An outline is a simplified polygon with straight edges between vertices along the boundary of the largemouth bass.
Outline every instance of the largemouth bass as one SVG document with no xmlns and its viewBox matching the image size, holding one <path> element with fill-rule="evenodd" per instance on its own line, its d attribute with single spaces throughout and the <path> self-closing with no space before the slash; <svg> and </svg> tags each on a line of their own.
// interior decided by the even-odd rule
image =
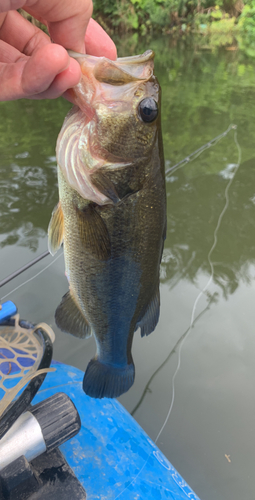
<svg viewBox="0 0 255 500">
<path fill-rule="evenodd" d="M 160 115 L 160 86 L 153 72 L 154 52 L 148 51 L 142 55 L 114 60 L 69 52 L 81 64 L 82 80 L 72 91 L 76 104 L 67 115 L 57 141 L 57 153 L 59 192 L 59 202 L 52 215 L 49 227 L 49 250 L 53 255 L 64 241 L 65 272 L 69 283 L 69 291 L 63 298 L 55 313 L 56 324 L 63 331 L 85 339 L 94 333 L 97 348 L 96 357 L 89 362 L 84 376 L 83 389 L 91 398 L 116 397 L 127 391 L 134 382 L 135 371 L 131 351 L 134 332 L 140 327 L 142 336 L 150 334 L 157 326 L 160 305 L 159 290 L 159 270 L 166 230 L 166 202 L 163 151 Z"/>
</svg>

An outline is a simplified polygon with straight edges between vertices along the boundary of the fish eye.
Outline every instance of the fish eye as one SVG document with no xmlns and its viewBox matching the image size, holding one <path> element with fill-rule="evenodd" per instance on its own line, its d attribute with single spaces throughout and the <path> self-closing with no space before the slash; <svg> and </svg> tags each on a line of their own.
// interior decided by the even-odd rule
<svg viewBox="0 0 255 500">
<path fill-rule="evenodd" d="M 149 123 L 153 122 L 157 117 L 158 115 L 158 107 L 156 101 L 152 98 L 145 98 L 139 103 L 138 108 L 140 115 L 140 116 L 144 122 Z"/>
</svg>

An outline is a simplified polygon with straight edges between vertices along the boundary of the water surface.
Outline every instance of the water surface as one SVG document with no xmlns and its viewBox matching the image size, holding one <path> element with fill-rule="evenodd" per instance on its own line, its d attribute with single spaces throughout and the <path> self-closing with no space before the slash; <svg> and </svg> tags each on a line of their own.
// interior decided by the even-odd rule
<svg viewBox="0 0 255 500">
<path fill-rule="evenodd" d="M 227 129 L 231 123 L 238 125 L 236 139 L 234 128 L 215 145 L 201 153 L 199 157 L 168 176 L 167 186 L 168 208 L 168 228 L 161 272 L 161 314 L 159 323 L 154 333 L 142 340 L 137 332 L 134 340 L 133 355 L 136 368 L 136 383 L 120 400 L 153 439 L 158 438 L 157 444 L 202 500 L 251 500 L 254 496 L 253 480 L 255 439 L 254 427 L 255 411 L 255 337 L 254 333 L 255 313 L 255 121 L 255 63 L 236 52 L 225 51 L 216 54 L 181 45 L 174 46 L 166 38 L 149 43 L 157 54 L 155 70 L 162 87 L 162 115 L 166 168 L 172 166 Z M 47 249 L 47 228 L 51 213 L 58 200 L 55 153 L 56 138 L 70 104 L 60 99 L 45 102 L 21 101 L 0 104 L 0 280 Z M 9 296 L 17 305 L 22 317 L 34 322 L 47 321 L 56 331 L 55 358 L 84 370 L 95 351 L 94 339 L 80 341 L 60 332 L 54 324 L 54 311 L 68 287 L 64 272 L 63 254 L 61 250 L 54 258 L 48 257 L 1 289 L 1 298 L 16 288 Z M 130 38 L 119 46 L 119 55 L 138 53 L 148 48 L 147 42 L 138 42 L 136 38 Z M 174 400 L 170 414 L 174 380 Z M 226 195 L 226 189 L 231 178 L 232 182 Z M 227 200 L 227 211 L 223 212 Z"/>
</svg>

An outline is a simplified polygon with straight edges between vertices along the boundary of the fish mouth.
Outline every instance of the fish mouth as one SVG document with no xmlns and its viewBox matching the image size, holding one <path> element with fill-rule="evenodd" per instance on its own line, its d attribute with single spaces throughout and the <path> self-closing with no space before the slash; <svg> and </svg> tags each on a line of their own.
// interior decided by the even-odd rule
<svg viewBox="0 0 255 500">
<path fill-rule="evenodd" d="M 98 82 L 105 83 L 115 86 L 125 85 L 126 84 L 139 81 L 147 81 L 153 76 L 154 62 L 154 53 L 152 50 L 148 50 L 140 55 L 131 56 L 118 58 L 114 61 L 103 57 L 92 56 L 87 54 L 81 54 L 68 49 L 69 56 L 75 59 L 80 64 L 83 75 L 86 75 L 90 71 Z"/>
<path fill-rule="evenodd" d="M 93 56 L 68 50 L 68 54 L 76 60 L 80 64 L 82 76 L 79 83 L 69 91 L 72 93 L 73 101 L 84 113 L 86 125 L 95 117 L 97 103 L 105 104 L 112 108 L 118 106 L 127 107 L 134 96 L 134 89 L 137 88 L 137 93 L 140 84 L 145 84 L 152 79 L 155 80 L 153 73 L 154 67 L 154 52 L 150 49 L 140 55 L 125 57 L 121 57 L 113 61 L 104 57 Z"/>
<path fill-rule="evenodd" d="M 124 57 L 117 58 L 116 61 L 118 64 L 138 64 L 145 63 L 151 60 L 154 60 L 155 55 L 153 50 L 148 50 L 147 51 L 140 55 L 139 55 Z M 98 60 L 98 57 L 80 53 L 73 51 L 68 49 L 67 51 L 70 57 L 72 57 L 77 60 L 81 58 L 84 59 L 93 57 Z"/>
</svg>

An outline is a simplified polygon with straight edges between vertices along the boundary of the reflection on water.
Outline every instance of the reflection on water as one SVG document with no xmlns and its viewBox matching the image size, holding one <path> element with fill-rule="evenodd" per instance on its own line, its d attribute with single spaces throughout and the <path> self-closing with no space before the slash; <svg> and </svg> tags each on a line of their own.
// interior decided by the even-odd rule
<svg viewBox="0 0 255 500">
<path fill-rule="evenodd" d="M 181 346 L 184 342 L 187 335 L 190 331 L 191 326 L 195 326 L 196 323 L 207 310 L 209 310 L 210 306 L 213 302 L 217 302 L 217 293 L 209 295 L 208 302 L 207 306 L 198 314 L 192 323 L 177 341 L 165 359 L 160 365 L 153 373 L 148 381 L 140 398 L 138 402 L 131 412 L 130 412 L 133 417 L 139 408 L 142 404 L 145 397 L 148 392 L 150 392 L 150 386 L 153 380 L 168 362 Z M 171 410 L 174 403 L 173 394 L 170 405 L 169 410 Z M 159 433 L 161 433 L 162 426 Z M 172 381 L 173 383 L 173 378 Z"/>
<path fill-rule="evenodd" d="M 167 281 L 172 288 L 182 277 L 188 279 L 194 283 L 199 269 L 210 274 L 210 268 L 207 257 L 213 238 L 213 233 L 216 226 L 219 210 L 224 206 L 224 193 L 225 187 L 230 177 L 228 173 L 233 171 L 233 164 L 228 164 L 217 174 L 211 174 L 209 180 L 207 175 L 190 178 L 187 183 L 184 172 L 174 173 L 174 180 L 168 186 L 168 234 L 162 267 L 162 281 Z M 255 255 L 255 244 L 253 236 L 255 232 L 254 201 L 254 172 L 255 162 L 252 158 L 242 164 L 236 176 L 233 190 L 230 197 L 228 209 L 222 222 L 219 232 L 219 240 L 213 256 L 215 271 L 214 281 L 221 287 L 225 297 L 236 290 L 240 280 L 250 283 L 249 265 L 254 263 Z M 200 159 L 197 165 L 204 160 Z"/>
<path fill-rule="evenodd" d="M 27 246 L 34 251 L 38 248 L 38 240 L 45 236 L 52 208 L 57 201 L 58 195 L 56 173 L 55 144 L 60 125 L 70 105 L 63 100 L 56 101 L 53 105 L 49 102 L 44 103 L 23 101 L 0 103 L 1 120 L 0 125 L 0 232 L 6 236 L 0 240 L 0 247 L 13 244 Z"/>
<path fill-rule="evenodd" d="M 255 374 L 254 370 L 255 342 L 254 330 L 255 272 L 255 153 L 254 149 L 255 123 L 255 86 L 253 62 L 236 53 L 223 52 L 214 54 L 180 46 L 170 46 L 167 40 L 157 40 L 150 44 L 157 54 L 156 69 L 163 91 L 162 115 L 166 164 L 168 169 L 228 128 L 230 123 L 237 124 L 238 141 L 242 150 L 242 161 L 237 173 L 238 151 L 234 139 L 234 130 L 196 159 L 172 173 L 167 182 L 168 212 L 168 229 L 161 271 L 161 318 L 155 333 L 145 339 L 135 336 L 133 350 L 136 367 L 136 380 L 133 388 L 119 399 L 154 440 L 158 434 L 168 413 L 172 399 L 172 382 L 177 366 L 179 349 L 182 344 L 180 368 L 175 380 L 175 400 L 170 417 L 158 441 L 159 446 L 203 500 L 253 498 L 254 428 L 255 404 L 254 392 Z M 56 178 L 55 145 L 58 132 L 70 105 L 60 99 L 53 102 L 38 102 L 22 101 L 0 104 L 0 250 L 1 260 L 0 279 L 47 248 L 46 232 L 52 210 L 58 199 Z M 54 326 L 54 312 L 67 288 L 63 270 L 63 258 L 62 257 L 35 279 L 17 290 L 11 297 L 16 302 L 23 317 L 33 321 L 46 321 Z M 75 341 L 55 328 L 57 337 L 54 356 L 84 370 L 95 349 L 93 339 Z M 50 264 L 52 257 L 48 257 L 34 268 L 4 287 L 1 297 Z M 229 203 L 217 233 L 217 244 L 211 256 L 214 269 L 213 282 L 206 288 L 211 273 L 209 254 L 220 215 L 226 203 L 225 190 L 231 178 L 232 184 L 228 192 Z M 120 55 L 142 51 L 148 48 L 146 42 L 139 44 L 136 38 L 129 38 L 120 49 Z M 193 307 L 200 293 L 205 288 L 197 305 L 194 323 L 189 335 Z M 230 463 L 224 456 L 230 456 Z"/>
</svg>

